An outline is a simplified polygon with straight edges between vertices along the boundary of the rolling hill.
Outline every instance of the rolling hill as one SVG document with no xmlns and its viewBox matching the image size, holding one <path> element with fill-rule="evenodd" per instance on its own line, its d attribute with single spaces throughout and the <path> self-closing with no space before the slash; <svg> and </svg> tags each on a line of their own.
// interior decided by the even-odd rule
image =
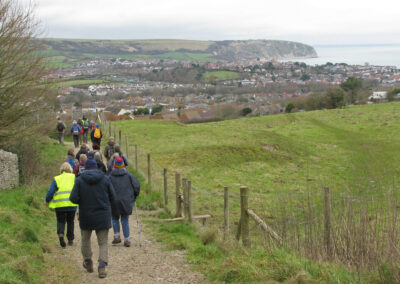
<svg viewBox="0 0 400 284">
<path fill-rule="evenodd" d="M 214 217 L 206 223 L 210 226 L 221 227 L 224 219 L 224 187 L 228 187 L 231 193 L 229 203 L 232 228 L 231 233 L 234 239 L 240 215 L 240 186 L 247 186 L 249 190 L 249 207 L 256 212 L 284 239 L 285 247 L 291 252 L 318 261 L 326 259 L 325 250 L 325 203 L 331 202 L 330 211 L 334 232 L 331 238 L 334 244 L 335 264 L 352 267 L 349 263 L 362 263 L 358 272 L 364 274 L 362 283 L 381 283 L 373 280 L 382 277 L 393 277 L 390 270 L 386 276 L 380 274 L 378 267 L 387 262 L 397 263 L 399 255 L 391 255 L 392 247 L 385 245 L 391 242 L 398 244 L 398 238 L 388 233 L 397 228 L 397 223 L 381 222 L 390 218 L 400 199 L 398 175 L 400 169 L 398 164 L 400 141 L 398 137 L 400 103 L 382 104 L 353 106 L 339 109 L 247 118 L 209 123 L 182 125 L 172 121 L 120 121 L 112 123 L 139 146 L 139 170 L 146 175 L 148 169 L 146 153 L 150 153 L 152 158 L 152 184 L 155 191 L 163 192 L 163 167 L 168 171 L 169 200 L 175 201 L 175 171 L 191 181 L 193 210 L 195 215 L 210 214 Z M 276 253 L 274 243 L 258 231 L 256 226 L 251 229 L 252 255 L 241 258 L 237 263 L 252 263 L 262 250 L 264 256 Z M 255 283 L 269 278 L 267 264 L 260 265 L 257 261 L 251 268 L 233 268 L 239 283 L 251 278 Z M 319 283 L 337 283 L 332 279 L 339 279 L 344 283 L 357 283 L 344 275 L 334 276 L 331 272 L 316 273 L 313 277 Z M 223 281 L 227 276 L 223 266 L 218 272 Z M 357 252 L 368 246 L 368 253 L 361 255 Z M 133 160 L 135 150 L 131 147 L 129 152 Z M 272 279 L 284 282 L 287 276 Z M 174 201 L 168 208 L 175 213 Z M 368 271 L 363 264 L 368 260 L 370 266 Z M 386 278 L 384 283 L 399 283 Z M 325 196 L 326 190 L 330 190 L 328 202 Z M 350 275 L 357 269 L 349 268 Z M 288 277 L 296 277 L 295 272 Z M 363 236 L 366 240 L 354 237 Z M 209 265 L 206 260 L 205 271 Z"/>
<path fill-rule="evenodd" d="M 179 60 L 194 60 L 201 61 L 224 60 L 231 61 L 241 59 L 254 59 L 258 58 L 275 59 L 290 59 L 300 58 L 317 57 L 317 53 L 312 46 L 296 42 L 271 40 L 209 41 L 181 40 L 165 40 L 161 39 L 147 40 L 112 40 L 58 39 L 43 39 L 45 53 L 50 56 L 61 56 L 66 55 L 70 56 L 101 57 L 114 57 L 133 58 L 137 57 L 154 58 L 171 58 Z"/>
</svg>

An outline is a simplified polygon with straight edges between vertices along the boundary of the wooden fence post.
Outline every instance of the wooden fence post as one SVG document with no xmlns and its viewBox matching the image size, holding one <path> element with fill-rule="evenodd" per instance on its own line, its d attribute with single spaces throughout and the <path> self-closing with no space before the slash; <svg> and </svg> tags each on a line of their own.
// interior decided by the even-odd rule
<svg viewBox="0 0 400 284">
<path fill-rule="evenodd" d="M 135 169 L 137 173 L 138 171 L 138 146 L 139 145 L 135 144 Z"/>
<path fill-rule="evenodd" d="M 176 213 L 175 217 L 178 218 L 178 217 L 182 217 L 181 195 L 180 191 L 181 183 L 181 178 L 179 173 L 176 173 L 175 175 L 176 193 Z"/>
<path fill-rule="evenodd" d="M 165 167 L 163 171 L 164 183 L 164 204 L 165 208 L 167 207 L 168 203 L 168 183 L 167 170 Z"/>
<path fill-rule="evenodd" d="M 188 201 L 187 192 L 187 179 L 185 178 L 183 178 L 182 181 L 183 198 L 183 209 L 184 213 L 183 213 L 186 220 L 188 216 L 187 207 L 187 199 Z"/>
<path fill-rule="evenodd" d="M 240 189 L 240 194 L 241 202 L 240 200 L 241 208 L 241 218 L 240 223 L 242 239 L 242 242 L 245 247 L 250 247 L 249 230 L 249 216 L 247 211 L 248 209 L 248 188 L 244 186 L 243 185 Z"/>
<path fill-rule="evenodd" d="M 148 153 L 147 156 L 148 173 L 148 183 L 150 190 L 152 185 L 151 174 L 151 160 L 150 153 Z"/>
<path fill-rule="evenodd" d="M 187 211 L 188 215 L 188 219 L 189 223 L 192 223 L 193 212 L 192 205 L 192 183 L 189 179 L 187 182 L 187 204 L 188 208 Z"/>
<path fill-rule="evenodd" d="M 239 223 L 237 228 L 236 239 L 238 242 L 240 240 L 241 232 L 241 220 L 239 220 Z"/>
<path fill-rule="evenodd" d="M 114 137 L 113 135 L 115 143 L 117 142 L 116 132 L 116 128 L 115 125 L 113 131 L 114 129 Z"/>
<path fill-rule="evenodd" d="M 224 239 L 227 239 L 229 234 L 229 191 L 228 187 L 224 187 Z"/>
<path fill-rule="evenodd" d="M 119 144 L 122 149 L 122 134 L 120 129 L 119 131 Z"/>
<path fill-rule="evenodd" d="M 126 155 L 129 160 L 129 151 L 128 142 L 128 138 L 125 134 L 126 149 Z"/>
<path fill-rule="evenodd" d="M 331 234 L 331 209 L 330 192 L 329 187 L 325 187 L 324 190 L 324 241 L 326 249 L 326 251 L 328 259 L 332 259 L 332 255 Z"/>
<path fill-rule="evenodd" d="M 108 126 L 109 130 L 109 136 L 113 136 L 112 135 L 111 122 L 108 123 L 109 128 Z"/>
</svg>

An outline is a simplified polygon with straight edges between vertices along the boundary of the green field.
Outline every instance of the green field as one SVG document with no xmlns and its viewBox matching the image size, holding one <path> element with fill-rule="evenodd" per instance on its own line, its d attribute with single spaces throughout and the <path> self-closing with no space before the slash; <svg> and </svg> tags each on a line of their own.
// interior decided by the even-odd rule
<svg viewBox="0 0 400 284">
<path fill-rule="evenodd" d="M 58 52 L 44 52 L 46 65 L 52 68 L 64 68 L 73 67 L 75 64 L 96 58 L 107 58 L 111 59 L 118 58 L 129 60 L 142 59 L 170 59 L 192 61 L 207 62 L 211 62 L 215 61 L 211 54 L 203 53 L 176 52 L 170 52 L 164 53 L 157 55 L 135 54 L 112 54 L 90 53 L 86 53 Z"/>
<path fill-rule="evenodd" d="M 45 39 L 44 41 L 49 43 L 54 42 L 82 43 L 87 45 L 90 44 L 95 48 L 98 46 L 120 47 L 120 48 L 128 51 L 132 51 L 132 45 L 140 46 L 141 50 L 146 51 L 158 50 L 175 51 L 179 49 L 183 49 L 200 51 L 204 51 L 215 42 L 211 41 L 184 40 L 168 39 L 160 39 L 126 40 L 101 40 L 79 39 L 55 39 Z"/>
<path fill-rule="evenodd" d="M 130 60 L 139 59 L 150 59 L 154 58 L 154 57 L 150 55 L 140 54 L 109 54 L 89 53 L 84 53 L 82 54 L 78 54 L 75 56 L 79 56 L 83 59 L 105 58 L 110 58 L 108 59 L 117 58 L 118 58 Z"/>
<path fill-rule="evenodd" d="M 232 80 L 237 79 L 239 78 L 239 74 L 237 72 L 227 71 L 215 71 L 211 72 L 208 72 L 204 74 L 203 75 L 203 80 L 206 81 L 210 81 L 210 77 L 213 76 L 214 76 L 215 80 L 218 81 Z"/>
<path fill-rule="evenodd" d="M 392 249 L 385 245 L 393 241 L 398 242 L 398 237 L 387 233 L 398 228 L 391 222 L 383 222 L 395 214 L 393 207 L 400 201 L 398 174 L 400 170 L 400 135 L 400 103 L 388 103 L 384 104 L 353 106 L 342 109 L 318 111 L 239 119 L 220 122 L 184 125 L 171 121 L 121 121 L 114 124 L 145 152 L 150 153 L 156 165 L 152 167 L 154 189 L 162 190 L 162 168 L 168 168 L 171 193 L 169 197 L 173 201 L 174 173 L 179 172 L 193 183 L 194 214 L 210 213 L 213 217 L 209 224 L 220 228 L 223 221 L 223 187 L 228 186 L 231 193 L 231 225 L 239 220 L 239 186 L 248 186 L 250 191 L 249 205 L 284 238 L 286 249 L 319 260 L 324 259 L 324 201 L 323 192 L 327 186 L 331 189 L 332 225 L 335 229 L 334 241 L 336 245 L 337 262 L 351 265 L 346 255 L 356 258 L 362 263 L 370 262 L 375 267 L 388 263 L 397 263 L 400 258 L 391 253 Z M 265 239 L 254 224 L 251 236 L 255 251 L 270 251 L 275 247 L 270 239 Z M 142 172 L 146 174 L 146 157 L 141 151 L 139 156 Z M 361 218 L 370 218 L 370 227 L 360 227 Z M 361 257 L 359 253 L 363 249 L 368 250 L 371 255 Z M 365 235 L 366 240 L 354 240 L 351 236 Z M 352 243 L 347 251 L 339 244 Z M 169 210 L 175 211 L 173 202 Z M 369 274 L 361 268 L 360 273 Z M 237 230 L 233 225 L 232 234 Z"/>
<path fill-rule="evenodd" d="M 238 194 L 239 186 L 248 186 L 252 192 L 265 195 L 266 204 L 284 194 L 320 193 L 323 186 L 331 186 L 336 193 L 348 192 L 363 197 L 381 198 L 388 191 L 380 189 L 397 184 L 397 174 L 400 170 L 399 159 L 400 138 L 397 134 L 400 130 L 399 121 L 400 103 L 356 106 L 344 109 L 300 113 L 249 118 L 212 123 L 181 125 L 171 121 L 123 121 L 115 124 L 146 152 L 150 152 L 161 168 L 167 168 L 171 172 L 179 171 L 193 182 L 194 186 L 213 193 L 221 193 L 225 185 Z M 219 214 L 223 213 L 216 208 L 222 204 L 218 203 L 207 206 Z M 201 204 L 197 208 L 202 211 Z"/>
<path fill-rule="evenodd" d="M 133 46 L 140 47 L 144 52 L 149 51 L 156 50 L 175 51 L 181 49 L 193 50 L 200 51 L 204 51 L 211 45 L 216 42 L 210 41 L 190 40 L 168 39 L 159 39 L 117 40 L 101 40 L 79 39 L 55 39 L 44 39 L 45 44 L 51 45 L 52 42 L 57 43 L 66 43 L 71 46 L 74 46 L 75 43 L 80 44 L 91 45 L 94 49 L 98 46 L 102 47 L 105 46 L 112 48 L 118 47 L 126 51 L 134 51 Z"/>
<path fill-rule="evenodd" d="M 195 184 L 213 191 L 222 186 L 237 187 L 244 184 L 255 190 L 274 193 L 279 185 L 279 191 L 304 191 L 306 177 L 325 179 L 329 181 L 345 180 L 349 183 L 358 182 L 365 177 L 381 179 L 392 177 L 398 172 L 400 166 L 397 162 L 399 158 L 400 136 L 396 134 L 400 131 L 399 121 L 400 103 L 385 104 L 356 106 L 342 109 L 238 119 L 214 123 L 181 125 L 171 121 L 124 121 L 116 123 L 132 140 L 152 154 L 154 158 L 161 166 L 184 172 Z M 285 180 L 284 185 L 280 180 Z"/>
<path fill-rule="evenodd" d="M 201 53 L 197 53 L 177 52 L 168 52 L 170 53 L 165 53 L 158 56 L 158 57 L 163 58 L 169 58 L 179 60 L 197 61 L 204 62 L 211 62 L 216 60 L 212 58 L 212 54 Z"/>
<path fill-rule="evenodd" d="M 78 59 L 72 59 L 68 57 L 60 55 L 58 56 L 56 56 L 46 57 L 45 62 L 46 60 L 46 66 L 48 66 L 52 68 L 66 68 L 73 67 L 77 62 L 78 64 Z"/>
<path fill-rule="evenodd" d="M 108 81 L 95 79 L 93 80 L 77 80 L 63 81 L 52 84 L 52 87 L 57 88 L 63 88 L 72 86 L 76 87 L 77 86 L 84 86 L 94 84 L 100 84 L 105 83 Z"/>
<path fill-rule="evenodd" d="M 215 42 L 207 41 L 175 40 L 135 40 L 131 41 L 117 40 L 110 41 L 106 40 L 99 40 L 45 39 L 45 45 L 48 45 L 48 49 L 42 51 L 41 54 L 47 58 L 47 66 L 54 68 L 65 68 L 70 67 L 80 61 L 96 58 L 119 58 L 131 60 L 138 59 L 159 59 L 168 58 L 180 60 L 203 61 L 201 62 L 214 61 L 212 54 L 204 53 L 209 46 Z M 138 47 L 141 52 L 136 52 Z M 182 49 L 190 51 L 181 51 Z M 106 45 L 107 49 L 104 48 Z"/>
</svg>

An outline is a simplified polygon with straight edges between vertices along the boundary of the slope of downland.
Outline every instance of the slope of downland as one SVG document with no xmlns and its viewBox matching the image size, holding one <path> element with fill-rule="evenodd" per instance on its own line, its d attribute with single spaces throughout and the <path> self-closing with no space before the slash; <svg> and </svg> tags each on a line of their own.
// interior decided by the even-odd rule
<svg viewBox="0 0 400 284">
<path fill-rule="evenodd" d="M 132 140 L 146 151 L 151 153 L 154 160 L 171 172 L 178 171 L 193 182 L 194 186 L 212 193 L 221 193 L 224 186 L 228 186 L 237 195 L 240 184 L 248 186 L 251 192 L 264 195 L 262 206 L 268 207 L 281 194 L 319 193 L 322 187 L 327 185 L 331 187 L 334 193 L 348 193 L 360 198 L 365 197 L 381 198 L 397 183 L 396 176 L 400 169 L 398 162 L 400 155 L 397 150 L 400 146 L 399 103 L 356 106 L 340 109 L 251 118 L 204 124 L 181 125 L 171 121 L 123 121 L 115 123 Z M 283 280 L 295 276 L 299 271 L 304 270 L 311 274 L 312 279 L 333 279 L 356 283 L 352 275 L 337 268 L 333 269 L 316 266 L 314 271 L 310 271 L 307 262 L 299 259 L 295 261 L 292 254 L 280 251 L 274 253 L 282 257 L 273 257 L 260 266 L 256 264 L 260 251 L 251 251 L 249 255 L 231 256 L 229 265 L 225 257 L 219 258 L 211 264 L 208 256 L 203 258 L 185 241 L 177 241 L 196 255 L 195 262 L 217 279 L 224 280 L 232 276 L 232 281 L 271 279 L 277 280 L 274 275 L 273 263 L 281 261 L 287 265 L 287 274 L 281 276 Z M 222 198 L 207 195 L 195 190 L 195 212 L 200 213 L 210 212 L 218 221 L 222 219 Z M 239 220 L 239 199 L 231 198 L 232 211 L 231 216 L 232 220 Z M 161 239 L 166 239 L 165 234 L 171 230 L 160 225 Z M 170 235 L 172 246 L 177 246 L 176 232 Z M 249 204 L 253 209 L 257 205 L 254 198 Z M 211 266 L 216 268 L 212 271 L 206 270 Z M 183 230 L 177 224 L 177 232 Z M 234 271 L 228 269 L 223 265 L 230 266 Z M 394 195 L 398 196 L 398 191 L 394 191 Z M 243 267 L 244 261 L 249 266 Z"/>
<path fill-rule="evenodd" d="M 80 250 L 80 236 L 79 222 L 75 220 L 75 244 L 64 249 L 59 246 L 56 234 L 56 220 L 54 212 L 48 209 L 44 201 L 46 193 L 54 176 L 59 174 L 59 167 L 65 158 L 67 150 L 73 144 L 60 145 L 54 139 L 42 138 L 32 143 L 32 152 L 35 147 L 39 153 L 35 165 L 39 173 L 33 184 L 20 187 L 0 192 L 0 283 L 98 283 L 97 273 L 89 274 L 82 267 L 82 258 Z M 162 251 L 161 246 L 153 241 L 143 231 L 141 238 L 142 247 L 138 246 L 137 230 L 132 217 L 131 222 L 131 233 L 133 244 L 131 248 L 127 248 L 119 246 L 111 247 L 109 251 L 110 265 L 107 283 L 118 283 L 123 280 L 129 283 L 152 283 L 156 282 L 181 283 L 206 283 L 203 275 L 190 271 L 190 266 L 183 263 L 184 255 L 183 251 L 171 252 Z M 154 202 L 159 197 L 156 193 L 148 194 L 142 193 L 138 201 L 138 208 L 149 209 L 155 209 Z M 98 256 L 95 236 L 92 236 L 92 246 L 94 250 L 94 258 Z M 143 193 L 148 191 L 144 180 L 139 177 Z M 145 211 L 139 211 L 139 215 L 147 215 Z M 110 230 L 110 243 L 112 238 L 112 230 Z"/>
<path fill-rule="evenodd" d="M 0 283 L 73 283 L 78 276 L 72 264 L 55 262 L 48 254 L 52 249 L 49 243 L 56 243 L 55 224 L 54 212 L 50 211 L 44 202 L 44 198 L 52 179 L 58 172 L 59 167 L 66 153 L 67 147 L 58 145 L 55 140 L 47 139 L 42 139 L 32 144 L 31 152 L 37 147 L 39 158 L 35 164 L 41 174 L 37 176 L 34 183 L 16 188 L 0 192 Z"/>
<path fill-rule="evenodd" d="M 116 123 L 117 127 L 124 129 L 129 138 L 147 151 L 152 153 L 153 158 L 162 166 L 174 171 L 182 171 L 196 186 L 215 190 L 217 185 L 233 187 L 244 184 L 251 188 L 273 193 L 275 187 L 283 178 L 287 186 L 284 190 L 280 184 L 280 191 L 305 189 L 304 177 L 323 177 L 327 180 L 335 180 L 339 179 L 357 182 L 367 176 L 373 178 L 384 180 L 393 176 L 399 168 L 397 161 L 400 155 L 397 150 L 400 145 L 398 117 L 400 103 L 358 106 L 338 110 L 320 111 L 250 118 L 211 123 L 181 125 L 171 121 L 121 121 Z"/>
<path fill-rule="evenodd" d="M 223 41 L 205 41 L 183 40 L 84 40 L 62 39 L 44 39 L 44 54 L 50 57 L 49 64 L 54 67 L 67 67 L 74 63 L 77 59 L 102 58 L 116 58 L 118 57 L 128 59 L 141 58 L 156 59 L 169 58 L 178 60 L 210 62 L 216 60 L 230 60 L 264 58 L 271 59 L 282 59 L 312 57 L 316 57 L 317 55 L 313 47 L 300 43 L 287 41 L 265 40 Z"/>
</svg>

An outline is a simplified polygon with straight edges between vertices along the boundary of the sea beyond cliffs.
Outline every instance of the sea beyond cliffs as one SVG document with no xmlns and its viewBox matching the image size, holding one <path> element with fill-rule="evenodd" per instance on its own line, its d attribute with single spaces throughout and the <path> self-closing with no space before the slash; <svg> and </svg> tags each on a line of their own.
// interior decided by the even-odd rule
<svg viewBox="0 0 400 284">
<path fill-rule="evenodd" d="M 365 64 L 383 66 L 395 66 L 400 69 L 400 44 L 398 45 L 327 45 L 321 46 L 315 45 L 313 46 L 318 54 L 318 58 L 309 58 L 294 60 L 284 60 L 287 61 L 296 61 L 303 62 L 310 65 L 317 65 L 326 64 L 327 62 L 336 63 L 346 63 L 350 65 L 363 65 Z"/>
</svg>

